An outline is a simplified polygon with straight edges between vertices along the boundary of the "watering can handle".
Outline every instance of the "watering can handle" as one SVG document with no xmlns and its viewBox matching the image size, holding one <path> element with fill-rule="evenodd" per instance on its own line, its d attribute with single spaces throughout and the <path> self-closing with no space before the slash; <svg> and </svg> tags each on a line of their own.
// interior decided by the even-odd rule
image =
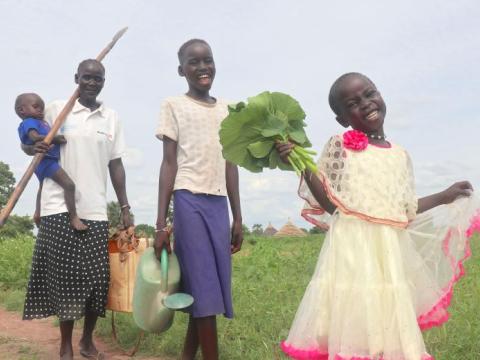
<svg viewBox="0 0 480 360">
<path fill-rule="evenodd" d="M 161 291 L 163 292 L 167 292 L 168 288 L 168 254 L 167 250 L 163 247 L 161 254 Z"/>
</svg>

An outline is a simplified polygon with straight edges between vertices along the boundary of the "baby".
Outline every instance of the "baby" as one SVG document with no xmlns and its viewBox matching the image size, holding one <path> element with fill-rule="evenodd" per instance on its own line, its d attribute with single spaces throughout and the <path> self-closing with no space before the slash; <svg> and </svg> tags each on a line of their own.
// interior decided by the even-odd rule
<svg viewBox="0 0 480 360">
<path fill-rule="evenodd" d="M 75 204 L 75 184 L 64 170 L 59 166 L 60 153 L 60 149 L 59 145 L 66 143 L 64 135 L 56 135 L 52 141 L 53 145 L 36 168 L 35 173 L 40 182 L 40 186 L 37 197 L 34 219 L 38 226 L 40 219 L 40 197 L 43 181 L 47 177 L 53 180 L 62 187 L 64 191 L 65 201 L 69 214 L 71 226 L 76 230 L 83 231 L 89 227 L 80 220 L 77 214 Z M 44 111 L 45 105 L 40 96 L 34 93 L 25 93 L 17 96 L 15 103 L 15 110 L 17 114 L 22 120 L 18 128 L 18 131 L 21 142 L 26 145 L 33 145 L 39 141 L 43 141 L 50 130 L 50 126 L 44 119 Z"/>
</svg>

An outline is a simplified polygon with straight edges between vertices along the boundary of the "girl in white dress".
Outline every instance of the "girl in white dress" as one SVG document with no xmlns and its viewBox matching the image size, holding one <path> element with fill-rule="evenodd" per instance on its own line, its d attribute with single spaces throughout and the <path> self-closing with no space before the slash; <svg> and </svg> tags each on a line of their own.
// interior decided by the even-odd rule
<svg viewBox="0 0 480 360">
<path fill-rule="evenodd" d="M 353 127 L 341 136 L 333 136 L 326 145 L 318 164 L 319 172 L 315 174 L 306 172 L 299 189 L 299 195 L 307 201 L 301 215 L 319 227 L 329 227 L 314 273 L 298 309 L 287 339 L 281 345 L 284 352 L 295 359 L 342 360 L 434 360 L 425 349 L 421 330 L 440 325 L 449 319 L 447 309 L 450 303 L 454 284 L 464 273 L 462 262 L 470 255 L 469 238 L 475 230 L 480 230 L 480 201 L 472 193 L 472 186 L 466 181 L 456 183 L 444 191 L 419 199 L 415 197 L 413 173 L 409 156 L 403 148 L 385 140 L 383 126 L 386 109 L 385 103 L 372 81 L 362 74 L 348 73 L 337 79 L 330 91 L 329 102 L 338 122 L 345 127 Z M 285 160 L 294 144 L 277 144 L 281 157 Z"/>
</svg>

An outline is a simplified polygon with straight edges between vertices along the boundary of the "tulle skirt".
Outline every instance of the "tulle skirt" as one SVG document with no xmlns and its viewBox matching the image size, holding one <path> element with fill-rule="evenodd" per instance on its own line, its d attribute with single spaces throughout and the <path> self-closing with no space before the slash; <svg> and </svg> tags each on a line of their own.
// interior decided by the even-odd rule
<svg viewBox="0 0 480 360">
<path fill-rule="evenodd" d="M 464 273 L 462 262 L 470 256 L 469 239 L 474 230 L 480 230 L 480 201 L 472 196 L 459 199 L 451 204 L 441 206 L 419 215 L 406 229 L 368 222 L 356 217 L 337 212 L 334 216 L 318 259 L 315 271 L 298 309 L 287 339 L 282 344 L 283 352 L 295 359 L 342 360 L 430 360 L 434 358 L 426 352 L 421 330 L 440 325 L 449 319 L 447 309 L 450 303 L 454 284 Z"/>
</svg>

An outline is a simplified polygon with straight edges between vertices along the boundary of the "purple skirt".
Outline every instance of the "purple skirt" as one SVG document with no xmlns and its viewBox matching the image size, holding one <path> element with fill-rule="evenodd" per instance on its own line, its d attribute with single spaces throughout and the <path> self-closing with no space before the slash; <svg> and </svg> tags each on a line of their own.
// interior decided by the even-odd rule
<svg viewBox="0 0 480 360">
<path fill-rule="evenodd" d="M 200 194 L 194 194 L 186 190 L 176 190 L 174 194 L 174 249 L 179 261 L 181 272 L 181 291 L 194 296 L 194 304 L 187 310 L 194 318 L 223 314 L 228 318 L 233 318 L 231 287 L 231 253 L 229 216 L 227 198 L 223 196 Z"/>
</svg>

